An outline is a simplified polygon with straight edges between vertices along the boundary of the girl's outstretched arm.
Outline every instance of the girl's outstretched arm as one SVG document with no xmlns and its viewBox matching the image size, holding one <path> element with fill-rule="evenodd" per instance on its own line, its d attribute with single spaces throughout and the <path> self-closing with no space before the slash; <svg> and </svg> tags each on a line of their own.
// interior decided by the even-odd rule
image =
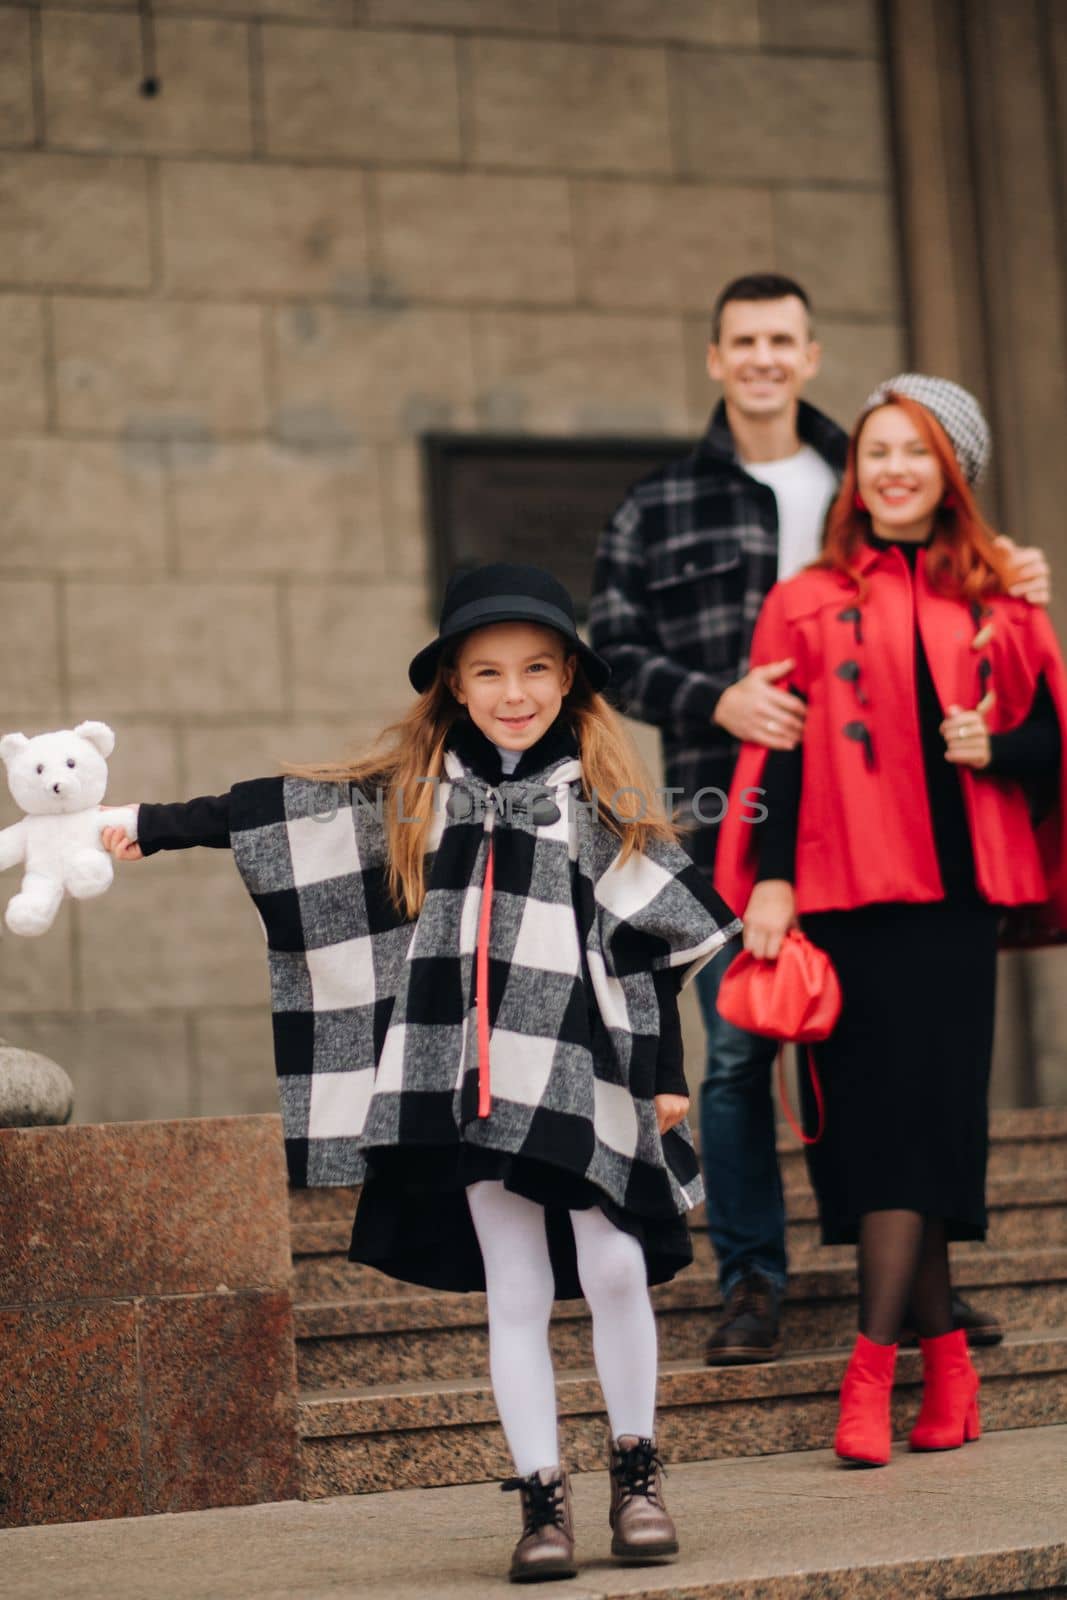
<svg viewBox="0 0 1067 1600">
<path fill-rule="evenodd" d="M 206 796 L 174 804 L 140 804 L 137 809 L 137 843 L 128 842 L 123 828 L 102 829 L 101 840 L 116 860 L 138 860 L 162 850 L 175 850 L 195 847 L 230 848 L 230 797 L 229 793 L 218 796 Z"/>
<path fill-rule="evenodd" d="M 143 853 L 138 843 L 128 838 L 124 827 L 116 826 L 101 829 L 101 844 L 117 861 L 135 861 L 143 858 Z"/>
</svg>

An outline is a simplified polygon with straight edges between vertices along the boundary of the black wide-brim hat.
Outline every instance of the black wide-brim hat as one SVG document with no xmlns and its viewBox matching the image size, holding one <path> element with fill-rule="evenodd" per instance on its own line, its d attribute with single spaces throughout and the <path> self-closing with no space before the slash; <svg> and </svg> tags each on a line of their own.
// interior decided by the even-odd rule
<svg viewBox="0 0 1067 1600">
<path fill-rule="evenodd" d="M 448 582 L 440 616 L 438 637 L 412 658 L 407 674 L 412 685 L 420 694 L 431 686 L 441 653 L 447 645 L 475 629 L 501 622 L 526 622 L 555 629 L 579 657 L 587 679 L 594 690 L 602 689 L 610 678 L 610 668 L 604 660 L 582 641 L 577 631 L 573 603 L 565 587 L 547 571 L 532 566 L 507 563 L 494 563 L 454 575 Z"/>
</svg>

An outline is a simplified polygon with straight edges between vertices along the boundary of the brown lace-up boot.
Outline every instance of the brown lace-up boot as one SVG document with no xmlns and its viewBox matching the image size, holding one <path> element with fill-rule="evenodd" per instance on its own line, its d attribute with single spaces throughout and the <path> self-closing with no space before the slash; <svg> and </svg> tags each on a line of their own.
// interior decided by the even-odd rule
<svg viewBox="0 0 1067 1600">
<path fill-rule="evenodd" d="M 664 1505 L 661 1486 L 662 1464 L 653 1439 L 626 1435 L 612 1443 L 610 1453 L 611 1488 L 610 1524 L 613 1531 L 612 1554 L 628 1564 L 661 1560 L 678 1554 L 678 1542 L 675 1526 Z"/>
<path fill-rule="evenodd" d="M 523 1531 L 513 1553 L 509 1576 L 511 1582 L 532 1582 L 568 1578 L 576 1575 L 570 1486 L 567 1472 L 557 1466 L 540 1470 L 527 1477 L 515 1477 L 504 1481 L 501 1487 L 504 1492 L 519 1491 L 523 1520 Z"/>
<path fill-rule="evenodd" d="M 962 1295 L 953 1292 L 951 1300 L 952 1325 L 954 1330 L 964 1330 L 969 1347 L 996 1346 L 1004 1339 L 1004 1326 L 992 1312 L 982 1310 L 968 1302 Z M 902 1346 L 913 1347 L 919 1345 L 919 1338 L 910 1311 L 905 1313 L 905 1322 L 899 1336 L 899 1342 Z"/>
<path fill-rule="evenodd" d="M 705 1364 L 712 1366 L 761 1363 L 776 1360 L 782 1351 L 779 1317 L 778 1294 L 773 1284 L 760 1273 L 751 1271 L 731 1289 L 725 1304 L 723 1317 L 705 1346 Z"/>
</svg>

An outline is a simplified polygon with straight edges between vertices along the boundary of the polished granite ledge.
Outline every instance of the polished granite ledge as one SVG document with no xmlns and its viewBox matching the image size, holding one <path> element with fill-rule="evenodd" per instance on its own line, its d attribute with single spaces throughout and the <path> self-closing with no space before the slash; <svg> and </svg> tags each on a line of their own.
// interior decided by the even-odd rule
<svg viewBox="0 0 1067 1600">
<path fill-rule="evenodd" d="M 0 1132 L 0 1192 L 4 1198 L 0 1280 L 0 1437 L 4 1442 L 0 1495 L 0 1526 L 76 1521 L 285 1499 L 297 1493 L 296 1381 L 287 1235 L 286 1177 L 279 1118 L 251 1117 Z"/>
<path fill-rule="evenodd" d="M 3 1250 L 0 1254 L 0 1306 L 116 1298 L 126 1295 L 175 1295 L 206 1290 L 287 1287 L 291 1274 L 286 1207 L 287 1182 L 279 1117 L 252 1116 L 0 1131 L 0 1192 L 4 1197 Z"/>
</svg>

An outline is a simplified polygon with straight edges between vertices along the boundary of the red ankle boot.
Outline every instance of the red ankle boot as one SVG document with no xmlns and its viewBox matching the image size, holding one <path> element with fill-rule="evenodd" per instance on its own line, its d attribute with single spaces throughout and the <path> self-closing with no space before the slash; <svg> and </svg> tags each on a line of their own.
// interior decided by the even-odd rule
<svg viewBox="0 0 1067 1600">
<path fill-rule="evenodd" d="M 920 1413 L 909 1440 L 912 1450 L 930 1451 L 959 1448 L 963 1443 L 978 1439 L 980 1432 L 978 1401 L 979 1378 L 970 1361 L 965 1330 L 957 1330 L 938 1337 L 920 1340 L 924 1371 L 924 1389 Z"/>
<path fill-rule="evenodd" d="M 859 1334 L 841 1386 L 839 1420 L 835 1441 L 835 1451 L 842 1460 L 859 1465 L 880 1466 L 889 1462 L 891 1450 L 890 1401 L 898 1345 L 880 1345 Z"/>
</svg>

